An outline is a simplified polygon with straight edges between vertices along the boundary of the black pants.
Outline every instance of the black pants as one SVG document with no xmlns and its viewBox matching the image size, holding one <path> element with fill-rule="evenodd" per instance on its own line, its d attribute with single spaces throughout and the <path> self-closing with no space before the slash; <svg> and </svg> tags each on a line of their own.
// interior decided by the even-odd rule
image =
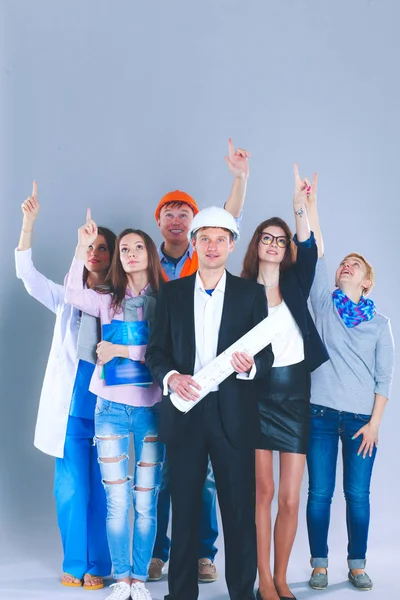
<svg viewBox="0 0 400 600">
<path fill-rule="evenodd" d="M 209 455 L 212 463 L 223 524 L 225 548 L 225 564 L 226 582 L 231 600 L 254 600 L 253 592 L 257 566 L 254 491 L 255 452 L 251 449 L 237 449 L 231 445 L 225 435 L 219 412 L 218 393 L 211 393 L 188 413 L 185 433 L 180 444 L 166 445 L 170 466 L 170 477 L 172 508 L 172 525 L 171 550 L 168 579 L 169 585 L 169 593 L 164 600 L 196 600 L 198 596 L 198 526 L 201 508 L 202 489 L 206 476 Z"/>
</svg>

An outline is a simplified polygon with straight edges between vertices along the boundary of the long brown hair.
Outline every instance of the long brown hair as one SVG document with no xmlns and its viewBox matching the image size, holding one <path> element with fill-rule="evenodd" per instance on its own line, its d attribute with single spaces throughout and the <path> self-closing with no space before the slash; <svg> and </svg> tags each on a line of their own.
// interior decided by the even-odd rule
<svg viewBox="0 0 400 600">
<path fill-rule="evenodd" d="M 101 293 L 111 293 L 113 297 L 111 305 L 114 312 L 119 312 L 123 301 L 126 295 L 126 291 L 128 283 L 127 275 L 124 270 L 120 258 L 120 243 L 123 237 L 130 234 L 137 234 L 142 238 L 148 255 L 148 264 L 147 273 L 149 283 L 153 292 L 157 293 L 161 283 L 165 281 L 161 267 L 157 249 L 151 237 L 143 231 L 139 229 L 127 228 L 117 236 L 115 244 L 115 250 L 109 271 L 104 286 L 97 290 Z"/>
<path fill-rule="evenodd" d="M 296 250 L 294 242 L 292 240 L 293 236 L 290 228 L 284 220 L 278 217 L 273 217 L 259 224 L 254 233 L 248 247 L 244 258 L 241 276 L 242 278 L 256 280 L 259 272 L 259 267 L 258 246 L 260 239 L 260 237 L 264 229 L 270 226 L 280 227 L 284 231 L 285 235 L 290 241 L 286 249 L 284 257 L 280 265 L 280 271 L 284 271 L 290 268 L 296 261 Z"/>
<path fill-rule="evenodd" d="M 115 249 L 116 237 L 115 233 L 106 227 L 98 226 L 98 235 L 102 235 L 105 239 L 110 255 L 110 267 L 112 261 Z M 88 279 L 89 273 L 88 269 L 84 266 L 83 277 L 83 281 L 86 285 Z"/>
</svg>

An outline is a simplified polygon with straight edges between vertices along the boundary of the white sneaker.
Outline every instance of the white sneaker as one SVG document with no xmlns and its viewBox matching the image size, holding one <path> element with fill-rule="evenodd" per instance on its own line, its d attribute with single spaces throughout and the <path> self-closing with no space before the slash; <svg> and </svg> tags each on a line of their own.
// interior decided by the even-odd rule
<svg viewBox="0 0 400 600">
<path fill-rule="evenodd" d="M 143 583 L 141 582 L 136 582 L 131 584 L 131 586 L 130 590 L 131 596 L 130 596 L 132 600 L 152 600 L 150 593 Z"/>
<path fill-rule="evenodd" d="M 114 588 L 112 592 L 105 600 L 129 600 L 131 596 L 130 591 L 130 585 L 122 581 L 111 585 L 110 588 Z"/>
</svg>

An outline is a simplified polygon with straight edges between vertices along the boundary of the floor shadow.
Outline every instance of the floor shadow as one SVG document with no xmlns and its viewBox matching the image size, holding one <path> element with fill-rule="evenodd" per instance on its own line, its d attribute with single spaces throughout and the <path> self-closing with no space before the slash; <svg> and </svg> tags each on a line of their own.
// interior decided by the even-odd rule
<svg viewBox="0 0 400 600">
<path fill-rule="evenodd" d="M 324 597 L 328 596 L 326 595 L 337 593 L 338 591 L 351 590 L 352 587 L 348 580 L 346 580 L 338 583 L 331 584 L 324 590 L 314 590 L 310 588 L 307 581 L 290 583 L 290 587 L 296 595 L 297 600 L 302 600 L 310 597 L 322 592 Z"/>
</svg>

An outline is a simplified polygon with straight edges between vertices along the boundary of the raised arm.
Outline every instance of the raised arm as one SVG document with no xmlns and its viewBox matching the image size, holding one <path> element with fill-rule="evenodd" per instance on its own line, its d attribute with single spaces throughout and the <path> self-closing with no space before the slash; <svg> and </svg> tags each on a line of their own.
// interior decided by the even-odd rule
<svg viewBox="0 0 400 600">
<path fill-rule="evenodd" d="M 297 238 L 300 243 L 309 240 L 311 231 L 307 213 L 306 200 L 307 202 L 307 186 L 306 182 L 300 179 L 298 165 L 294 163 L 294 186 L 293 207 L 295 218 L 296 232 Z"/>
<path fill-rule="evenodd" d="M 246 194 L 248 175 L 249 177 L 249 164 L 248 160 L 250 155 L 246 150 L 239 148 L 235 151 L 232 140 L 229 137 L 228 144 L 229 156 L 224 157 L 230 171 L 234 176 L 234 180 L 229 198 L 228 199 L 225 204 L 225 209 L 232 214 L 233 218 L 239 218 L 241 215 Z"/>
<path fill-rule="evenodd" d="M 94 242 L 98 234 L 97 224 L 91 218 L 91 214 L 90 209 L 87 209 L 87 214 L 86 223 L 78 229 L 78 244 L 76 248 L 75 256 L 71 265 L 67 280 L 65 292 L 65 301 L 75 307 L 86 313 L 96 317 L 100 317 L 101 307 L 110 302 L 110 296 L 98 293 L 94 290 L 83 288 L 82 282 L 84 265 L 88 249 Z"/>
<path fill-rule="evenodd" d="M 32 235 L 35 222 L 39 213 L 40 207 L 37 196 L 37 184 L 34 180 L 32 194 L 21 205 L 23 217 L 19 243 L 15 253 L 16 273 L 18 278 L 22 280 L 27 291 L 33 297 L 55 313 L 59 305 L 64 302 L 64 290 L 63 286 L 55 283 L 39 272 L 34 266 L 31 254 Z"/>
<path fill-rule="evenodd" d="M 20 251 L 26 250 L 31 248 L 32 236 L 35 221 L 39 213 L 40 207 L 37 196 L 37 182 L 33 181 L 32 195 L 27 198 L 22 204 L 21 207 L 23 215 L 23 219 L 18 247 L 17 249 Z"/>
<path fill-rule="evenodd" d="M 313 283 L 314 279 L 317 260 L 317 249 L 315 239 L 309 225 L 306 204 L 309 187 L 307 183 L 301 180 L 299 174 L 298 167 L 295 163 L 294 168 L 294 189 L 293 206 L 296 224 L 296 234 L 294 238 L 297 248 L 297 254 L 295 266 L 295 270 L 298 282 L 306 299 L 309 297 L 311 287 Z"/>
<path fill-rule="evenodd" d="M 324 249 L 322 233 L 320 225 L 317 204 L 317 182 L 318 176 L 315 172 L 312 183 L 311 185 L 307 179 L 304 180 L 307 186 L 308 194 L 307 192 L 306 205 L 307 211 L 310 227 L 314 234 L 316 240 L 318 251 L 318 258 L 322 258 L 324 255 Z"/>
</svg>

